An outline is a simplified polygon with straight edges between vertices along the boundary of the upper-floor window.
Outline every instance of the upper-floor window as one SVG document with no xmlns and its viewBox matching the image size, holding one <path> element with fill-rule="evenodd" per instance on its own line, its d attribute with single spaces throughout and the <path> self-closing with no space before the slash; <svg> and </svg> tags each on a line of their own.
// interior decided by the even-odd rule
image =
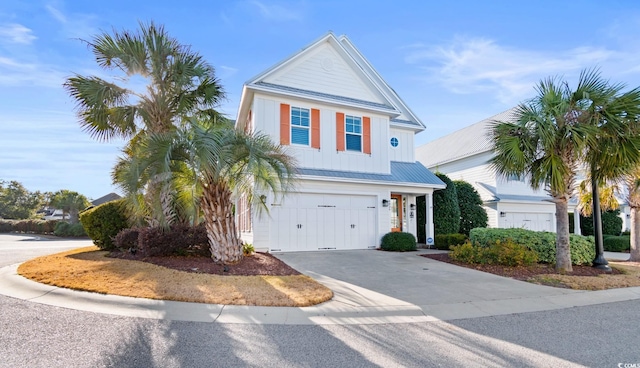
<svg viewBox="0 0 640 368">
<path fill-rule="evenodd" d="M 291 144 L 297 144 L 304 145 L 308 146 L 310 141 L 310 113 L 309 109 L 302 108 L 296 107 L 291 107 Z"/>
<path fill-rule="evenodd" d="M 345 118 L 346 147 L 346 150 L 357 151 L 359 152 L 362 151 L 362 121 L 360 117 L 346 115 Z"/>
</svg>

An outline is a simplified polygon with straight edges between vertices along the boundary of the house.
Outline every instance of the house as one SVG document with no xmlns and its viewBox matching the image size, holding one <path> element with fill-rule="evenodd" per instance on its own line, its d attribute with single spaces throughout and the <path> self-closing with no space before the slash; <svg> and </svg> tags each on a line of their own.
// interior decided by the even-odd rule
<svg viewBox="0 0 640 368">
<path fill-rule="evenodd" d="M 523 178 L 517 177 L 504 178 L 496 173 L 490 166 L 489 161 L 493 156 L 493 149 L 490 133 L 491 126 L 497 121 L 513 121 L 515 112 L 514 108 L 478 122 L 421 146 L 416 149 L 416 159 L 432 171 L 444 173 L 452 180 L 463 180 L 473 185 L 482 198 L 488 217 L 488 226 L 496 228 L 523 228 L 538 231 L 556 231 L 555 204 L 549 201 L 550 197 L 544 190 L 533 190 Z M 579 216 L 574 216 L 574 232 L 580 233 Z M 576 209 L 577 201 L 573 199 L 569 204 L 569 212 L 577 213 Z"/>
<path fill-rule="evenodd" d="M 414 159 L 414 136 L 426 127 L 347 38 L 329 33 L 245 83 L 235 125 L 248 132 L 261 131 L 285 147 L 287 152 L 297 159 L 299 170 L 297 190 L 284 196 L 265 194 L 261 196 L 268 209 L 268 213 L 258 213 L 241 197 L 236 206 L 237 222 L 242 239 L 258 249 L 268 248 L 272 251 L 310 251 L 340 249 L 367 249 L 379 247 L 381 236 L 391 231 L 417 232 L 416 197 L 425 196 L 428 218 L 425 225 L 427 234 L 433 236 L 431 201 L 433 191 L 445 187 L 444 183 Z"/>
<path fill-rule="evenodd" d="M 116 193 L 112 192 L 96 199 L 91 201 L 91 205 L 93 206 L 97 206 L 111 201 L 117 200 L 122 198 L 121 196 Z"/>
</svg>

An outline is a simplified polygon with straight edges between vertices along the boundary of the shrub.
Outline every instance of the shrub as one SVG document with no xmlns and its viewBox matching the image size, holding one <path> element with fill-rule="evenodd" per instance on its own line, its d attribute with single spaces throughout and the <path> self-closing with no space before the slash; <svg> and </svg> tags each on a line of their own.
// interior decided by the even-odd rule
<svg viewBox="0 0 640 368">
<path fill-rule="evenodd" d="M 389 232 L 382 237 L 381 242 L 381 249 L 388 251 L 415 251 L 417 248 L 416 239 L 414 235 L 410 233 L 402 232 Z"/>
<path fill-rule="evenodd" d="M 516 244 L 513 240 L 509 239 L 503 242 L 498 241 L 485 247 L 481 246 L 473 245 L 468 241 L 461 245 L 451 247 L 450 257 L 455 260 L 467 263 L 494 264 L 514 267 L 517 266 L 526 266 L 531 265 L 537 262 L 537 253 L 522 245 Z"/>
<path fill-rule="evenodd" d="M 84 229 L 95 245 L 104 250 L 110 250 L 115 247 L 113 240 L 119 231 L 128 227 L 127 220 L 125 213 L 124 204 L 122 200 L 118 200 L 105 203 L 85 211 L 80 214 L 80 221 Z"/>
<path fill-rule="evenodd" d="M 621 211 L 617 210 L 602 212 L 602 227 L 603 235 L 620 235 L 622 228 L 622 220 L 619 216 Z M 592 216 L 587 217 L 581 216 L 580 219 L 580 223 L 581 233 L 586 236 L 590 235 L 594 235 L 593 220 Z"/>
<path fill-rule="evenodd" d="M 510 239 L 515 243 L 524 246 L 538 254 L 538 262 L 554 264 L 556 259 L 556 249 L 555 245 L 556 237 L 556 233 L 546 232 L 537 232 L 529 230 L 516 228 L 503 229 L 487 228 L 477 228 L 470 231 L 470 241 L 474 244 L 480 246 L 488 246 L 499 241 L 503 242 Z M 593 237 L 587 237 L 574 234 L 570 234 L 570 245 L 572 264 L 579 265 L 587 265 L 591 263 L 595 257 L 595 247 Z"/>
<path fill-rule="evenodd" d="M 122 230 L 118 232 L 114 239 L 114 246 L 122 250 L 130 250 L 137 249 L 138 247 L 139 229 L 135 228 L 128 228 Z"/>
<path fill-rule="evenodd" d="M 255 250 L 254 246 L 250 243 L 243 243 L 243 252 L 244 256 L 250 256 L 255 253 Z"/>
<path fill-rule="evenodd" d="M 8 220 L 0 219 L 0 233 L 8 233 L 14 231 L 14 227 L 13 222 L 12 220 Z"/>
<path fill-rule="evenodd" d="M 436 249 L 445 250 L 449 250 L 451 246 L 456 245 L 460 245 L 466 242 L 468 237 L 463 234 L 459 234 L 455 233 L 455 234 L 435 234 L 434 244 Z"/>
<path fill-rule="evenodd" d="M 458 203 L 456 188 L 452 181 L 445 175 L 441 173 L 435 173 L 447 186 L 445 189 L 435 191 L 433 194 L 433 198 L 434 230 L 436 234 L 445 234 L 458 233 L 460 226 L 460 209 Z"/>
<path fill-rule="evenodd" d="M 605 251 L 619 252 L 630 251 L 630 236 L 626 235 L 621 236 L 608 236 L 603 239 L 603 247 Z"/>
<path fill-rule="evenodd" d="M 17 232 L 28 234 L 28 233 L 39 234 L 54 234 L 55 227 L 59 220 L 38 220 L 30 219 L 28 220 L 0 220 L 0 233 Z"/>
<path fill-rule="evenodd" d="M 479 227 L 483 228 L 487 227 L 488 219 L 487 213 L 482 206 L 483 202 L 479 194 L 471 184 L 465 181 L 457 180 L 453 182 L 455 186 L 457 195 L 457 199 L 460 212 L 460 222 L 458 232 L 468 236 L 471 229 Z"/>
<path fill-rule="evenodd" d="M 86 236 L 86 234 L 83 227 L 81 223 L 72 224 L 62 221 L 56 224 L 54 232 L 54 235 L 61 237 L 82 237 Z"/>
<path fill-rule="evenodd" d="M 176 225 L 168 229 L 156 227 L 143 228 L 139 229 L 138 244 L 138 250 L 146 256 L 159 256 L 186 255 L 211 256 L 206 231 L 204 223 L 194 227 L 182 225 Z"/>
</svg>

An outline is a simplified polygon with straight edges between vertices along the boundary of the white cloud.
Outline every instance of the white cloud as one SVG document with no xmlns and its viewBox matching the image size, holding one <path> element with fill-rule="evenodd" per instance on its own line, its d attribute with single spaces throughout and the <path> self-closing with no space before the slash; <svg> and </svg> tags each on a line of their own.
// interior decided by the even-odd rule
<svg viewBox="0 0 640 368">
<path fill-rule="evenodd" d="M 100 31 L 94 25 L 99 21 L 98 17 L 92 14 L 74 13 L 65 12 L 61 6 L 56 7 L 50 4 L 44 6 L 50 15 L 61 24 L 64 37 L 85 39 L 92 35 L 96 34 Z"/>
<path fill-rule="evenodd" d="M 3 42 L 22 44 L 28 45 L 37 39 L 32 30 L 20 24 L 12 23 L 10 24 L 0 25 L 0 40 Z"/>
<path fill-rule="evenodd" d="M 0 86 L 20 86 L 31 85 L 36 86 L 60 88 L 65 79 L 65 74 L 55 66 L 38 63 L 28 63 L 14 59 L 0 56 Z"/>
<path fill-rule="evenodd" d="M 50 14 L 54 18 L 58 21 L 63 24 L 67 23 L 67 17 L 59 10 L 53 6 L 49 4 L 45 6 L 45 7 Z"/>
<path fill-rule="evenodd" d="M 248 3 L 258 9 L 258 10 L 263 17 L 269 20 L 278 21 L 300 21 L 304 18 L 301 13 L 297 12 L 291 7 L 286 7 L 275 4 L 268 4 L 255 0 L 248 2 Z"/>
<path fill-rule="evenodd" d="M 582 69 L 602 65 L 616 60 L 627 65 L 627 70 L 638 63 L 629 63 L 628 56 L 605 48 L 589 47 L 578 47 L 559 52 L 555 52 L 505 47 L 492 40 L 480 38 L 456 38 L 451 44 L 432 47 L 413 45 L 409 46 L 405 58 L 405 62 L 417 65 L 427 73 L 422 78 L 439 83 L 452 92 L 460 94 L 483 93 L 493 94 L 498 101 L 505 104 L 515 104 L 533 94 L 533 87 L 539 80 L 548 76 L 574 74 Z"/>
</svg>

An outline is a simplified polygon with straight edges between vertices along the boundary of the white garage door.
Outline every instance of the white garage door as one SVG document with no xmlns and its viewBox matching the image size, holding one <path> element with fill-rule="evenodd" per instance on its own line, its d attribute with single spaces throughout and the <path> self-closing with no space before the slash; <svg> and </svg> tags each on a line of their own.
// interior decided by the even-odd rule
<svg viewBox="0 0 640 368">
<path fill-rule="evenodd" d="M 553 214 L 545 213 L 525 213 L 511 212 L 506 214 L 505 219 L 505 228 L 522 228 L 535 231 L 552 231 L 552 220 Z"/>
<path fill-rule="evenodd" d="M 311 251 L 335 249 L 365 249 L 377 246 L 376 213 L 376 196 L 320 194 L 305 194 L 289 195 L 281 205 L 273 205 L 271 211 L 270 231 L 271 235 L 270 247 L 272 251 Z"/>
</svg>

